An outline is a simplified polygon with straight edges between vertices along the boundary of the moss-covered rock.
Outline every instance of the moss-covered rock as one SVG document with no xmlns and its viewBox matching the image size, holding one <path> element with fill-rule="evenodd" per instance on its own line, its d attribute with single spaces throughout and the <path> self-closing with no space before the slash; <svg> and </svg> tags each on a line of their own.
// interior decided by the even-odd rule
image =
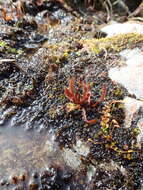
<svg viewBox="0 0 143 190">
<path fill-rule="evenodd" d="M 99 39 L 89 39 L 81 41 L 81 42 L 83 45 L 87 50 L 95 53 L 98 54 L 102 51 L 109 52 L 119 52 L 124 49 L 128 48 L 132 48 L 136 47 L 141 43 L 143 43 L 143 35 L 141 34 L 133 33 L 130 33 L 126 34 L 119 34 L 112 37 L 108 37 Z"/>
</svg>

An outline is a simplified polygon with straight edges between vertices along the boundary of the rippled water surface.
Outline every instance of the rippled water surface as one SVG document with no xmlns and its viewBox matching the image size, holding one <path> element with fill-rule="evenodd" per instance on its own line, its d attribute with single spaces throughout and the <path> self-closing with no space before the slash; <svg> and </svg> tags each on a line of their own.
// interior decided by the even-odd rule
<svg viewBox="0 0 143 190">
<path fill-rule="evenodd" d="M 0 159 L 0 169 L 1 167 L 0 173 L 0 177 L 5 176 L 16 174 L 20 174 L 21 172 L 28 171 L 32 171 L 46 167 L 45 163 L 46 165 L 51 160 L 48 156 L 50 151 L 51 151 L 50 146 L 50 138 L 45 134 L 41 134 L 37 132 L 29 131 L 23 131 L 25 130 L 19 128 L 1 127 L 0 130 L 0 150 L 1 154 Z"/>
</svg>

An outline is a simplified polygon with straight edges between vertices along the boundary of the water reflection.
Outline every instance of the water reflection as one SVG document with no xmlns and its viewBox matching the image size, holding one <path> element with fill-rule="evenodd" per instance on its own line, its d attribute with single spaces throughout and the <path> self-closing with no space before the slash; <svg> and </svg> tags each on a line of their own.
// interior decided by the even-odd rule
<svg viewBox="0 0 143 190">
<path fill-rule="evenodd" d="M 49 135 L 41 133 L 30 131 L 27 132 L 20 128 L 1 127 L 0 130 L 0 150 L 1 154 L 0 159 L 0 169 L 1 167 L 0 173 L 0 177 L 7 176 L 14 174 L 18 175 L 19 174 L 24 171 L 32 171 L 43 168 L 47 164 L 52 161 L 51 160 L 51 156 L 49 155 L 53 154 L 54 147 L 52 147 L 52 152 L 50 146 L 54 145 L 55 144 L 51 143 L 52 138 Z"/>
<path fill-rule="evenodd" d="M 65 167 L 68 166 L 75 170 L 79 168 L 81 163 L 80 155 L 84 155 L 86 156 L 89 152 L 89 148 L 86 144 L 79 140 L 78 140 L 76 145 L 74 147 L 74 151 L 70 149 L 65 148 L 61 150 L 57 145 L 55 141 L 54 135 L 48 133 L 42 132 L 44 133 L 39 133 L 35 131 L 26 131 L 20 127 L 0 127 L 0 150 L 1 154 L 0 159 L 0 178 L 7 177 L 11 175 L 20 175 L 23 173 L 31 173 L 34 171 L 39 171 L 47 168 L 47 166 L 53 165 L 57 165 Z"/>
</svg>

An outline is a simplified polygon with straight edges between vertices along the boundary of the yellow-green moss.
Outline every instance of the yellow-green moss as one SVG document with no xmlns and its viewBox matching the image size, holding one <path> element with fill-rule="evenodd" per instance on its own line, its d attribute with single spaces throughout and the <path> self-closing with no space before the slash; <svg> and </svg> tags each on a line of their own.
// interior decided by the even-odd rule
<svg viewBox="0 0 143 190">
<path fill-rule="evenodd" d="M 10 46 L 9 44 L 4 41 L 0 41 L 0 51 L 2 52 L 16 54 L 21 54 L 24 52 L 21 50 L 19 50 Z"/>
<path fill-rule="evenodd" d="M 127 34 L 119 34 L 112 37 L 108 37 L 99 39 L 91 39 L 85 40 L 81 42 L 85 48 L 87 48 L 89 51 L 97 53 L 97 54 L 101 52 L 102 50 L 107 51 L 113 51 L 118 52 L 126 48 L 131 48 L 135 47 L 135 45 L 141 42 L 143 42 L 143 35 L 141 34 L 133 33 L 129 33 Z"/>
<path fill-rule="evenodd" d="M 42 46 L 45 48 L 47 48 L 47 54 L 44 59 L 45 59 L 45 60 L 47 63 L 49 59 L 50 61 L 51 62 L 56 63 L 60 63 L 61 60 L 65 60 L 69 57 L 70 51 L 70 44 L 67 42 L 59 42 L 61 43 L 57 43 L 53 45 L 46 43 Z"/>
</svg>

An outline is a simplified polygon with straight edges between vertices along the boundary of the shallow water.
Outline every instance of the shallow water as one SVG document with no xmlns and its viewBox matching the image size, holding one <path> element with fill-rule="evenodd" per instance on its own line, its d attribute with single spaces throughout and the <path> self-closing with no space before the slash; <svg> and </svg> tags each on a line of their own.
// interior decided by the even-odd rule
<svg viewBox="0 0 143 190">
<path fill-rule="evenodd" d="M 51 162 L 51 158 L 50 155 L 51 151 L 51 147 L 50 146 L 52 141 L 52 137 L 50 137 L 46 134 L 30 131 L 24 131 L 23 129 L 16 127 L 17 128 L 11 127 L 1 127 L 0 130 L 0 150 L 1 154 L 0 159 L 0 169 L 1 167 L 0 174 L 0 178 L 3 177 L 7 177 L 10 175 L 14 175 L 14 174 L 18 175 L 24 172 L 36 171 L 46 167 L 47 164 Z M 53 146 L 52 149 L 53 151 Z"/>
<path fill-rule="evenodd" d="M 86 156 L 89 152 L 89 148 L 86 144 L 79 140 L 74 147 L 74 151 L 70 149 L 65 149 L 61 150 L 57 145 L 53 134 L 48 132 L 44 132 L 40 133 L 36 131 L 30 130 L 32 131 L 27 131 L 20 127 L 11 127 L 9 123 L 8 126 L 0 127 L 0 150 L 1 154 L 0 159 L 0 179 L 8 178 L 11 176 L 19 176 L 26 173 L 31 176 L 34 171 L 39 173 L 44 170 L 48 167 L 52 165 L 57 165 L 61 167 L 69 167 L 72 169 L 77 170 L 81 164 L 80 155 L 84 155 Z"/>
</svg>

